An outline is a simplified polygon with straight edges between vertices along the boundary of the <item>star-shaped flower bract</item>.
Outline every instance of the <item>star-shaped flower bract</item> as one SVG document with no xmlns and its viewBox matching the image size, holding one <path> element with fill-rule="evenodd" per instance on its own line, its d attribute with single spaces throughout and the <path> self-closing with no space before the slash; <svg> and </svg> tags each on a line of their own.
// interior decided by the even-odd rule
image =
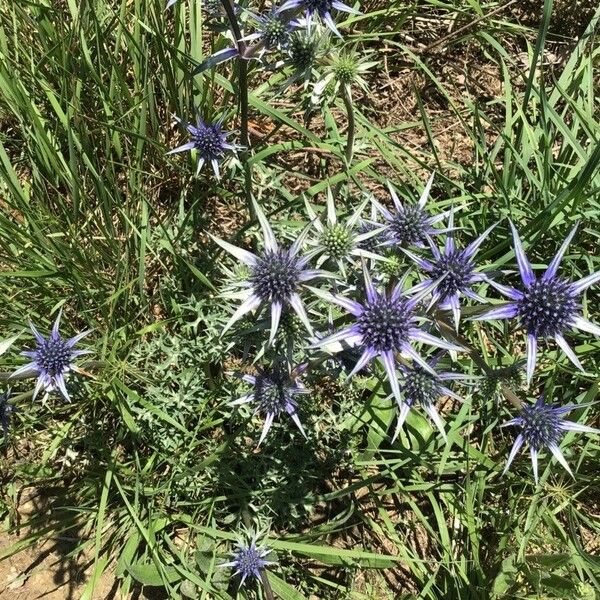
<svg viewBox="0 0 600 600">
<path fill-rule="evenodd" d="M 32 361 L 13 372 L 12 377 L 17 377 L 28 373 L 37 374 L 37 380 L 33 395 L 34 400 L 42 388 L 46 392 L 59 391 L 66 400 L 71 401 L 65 383 L 65 377 L 68 372 L 78 369 L 73 361 L 78 357 L 91 353 L 91 350 L 75 350 L 74 346 L 92 331 L 86 330 L 69 339 L 62 338 L 59 332 L 59 327 L 62 311 L 60 310 L 48 339 L 41 335 L 31 322 L 30 326 L 36 340 L 36 349 L 31 351 L 24 351 L 20 354 L 27 357 Z"/>
<path fill-rule="evenodd" d="M 574 327 L 586 332 L 600 336 L 600 327 L 581 316 L 581 307 L 577 298 L 589 287 L 600 280 L 600 270 L 573 283 L 557 274 L 562 258 L 577 229 L 577 224 L 570 232 L 541 278 L 536 277 L 523 249 L 518 233 L 511 221 L 511 226 L 516 257 L 523 285 L 521 290 L 491 282 L 494 287 L 512 300 L 508 303 L 474 318 L 474 320 L 489 320 L 518 318 L 527 335 L 527 384 L 532 380 L 537 358 L 537 343 L 539 338 L 553 337 L 558 345 L 578 369 L 584 370 L 579 360 L 563 335 L 568 330 Z"/>
<path fill-rule="evenodd" d="M 432 420 L 445 440 L 447 439 L 442 420 L 435 404 L 440 397 L 447 396 L 463 402 L 463 399 L 448 388 L 444 383 L 448 381 L 465 379 L 464 375 L 458 373 L 433 371 L 439 359 L 438 355 L 428 362 L 430 370 L 426 371 L 420 366 L 408 367 L 400 364 L 400 391 L 403 398 L 399 405 L 399 414 L 396 429 L 392 441 L 395 441 L 408 415 L 409 410 L 416 405 L 421 406 Z"/>
<path fill-rule="evenodd" d="M 432 295 L 431 305 L 438 305 L 440 309 L 452 311 L 456 329 L 458 330 L 460 318 L 460 296 L 463 295 L 476 301 L 486 303 L 485 299 L 478 295 L 472 288 L 473 284 L 481 282 L 489 282 L 487 275 L 481 272 L 477 272 L 473 259 L 484 241 L 495 226 L 494 224 L 486 230 L 462 251 L 456 248 L 453 232 L 454 227 L 453 212 L 451 212 L 449 222 L 449 231 L 442 253 L 433 242 L 430 247 L 434 256 L 434 261 L 426 260 L 405 249 L 404 252 L 422 269 L 430 273 L 430 277 L 421 283 L 422 288 L 430 286 L 433 281 L 439 281 Z"/>
<path fill-rule="evenodd" d="M 213 123 L 209 123 L 199 118 L 196 126 L 190 124 L 183 121 L 179 118 L 175 117 L 176 121 L 184 126 L 190 134 L 192 140 L 168 152 L 167 155 L 188 151 L 196 150 L 199 156 L 197 170 L 198 175 L 205 163 L 211 163 L 216 178 L 220 178 L 219 163 L 224 157 L 227 151 L 231 151 L 235 153 L 241 146 L 227 142 L 227 136 L 232 134 L 222 132 L 222 124 L 220 120 Z"/>
<path fill-rule="evenodd" d="M 587 406 L 587 404 L 577 405 L 570 404 L 562 407 L 555 407 L 544 402 L 543 394 L 533 405 L 524 405 L 520 416 L 501 425 L 501 427 L 510 426 L 520 426 L 521 431 L 516 438 L 508 458 L 503 474 L 507 472 L 513 460 L 523 444 L 527 442 L 529 446 L 535 482 L 538 483 L 538 453 L 543 448 L 548 449 L 572 477 L 573 475 L 559 447 L 560 441 L 567 431 L 583 432 L 600 434 L 600 430 L 596 429 L 570 421 L 564 419 L 562 416 L 575 409 Z"/>
<path fill-rule="evenodd" d="M 408 246 L 425 247 L 425 242 L 433 243 L 432 236 L 448 232 L 450 229 L 436 229 L 433 225 L 443 220 L 449 214 L 445 212 L 435 216 L 430 216 L 424 209 L 429 196 L 435 173 L 432 173 L 417 204 L 404 206 L 389 182 L 388 187 L 396 210 L 391 212 L 377 201 L 373 201 L 387 223 L 387 239 L 382 245 L 406 247 Z"/>
<path fill-rule="evenodd" d="M 360 14 L 359 12 L 338 0 L 287 0 L 279 9 L 280 12 L 296 9 L 300 9 L 305 12 L 306 18 L 307 30 L 310 32 L 313 17 L 316 13 L 332 32 L 339 37 L 342 38 L 341 34 L 337 28 L 331 14 L 333 9 L 355 15 Z"/>
<path fill-rule="evenodd" d="M 375 226 L 370 230 L 361 234 L 358 230 L 361 215 L 369 200 L 365 200 L 343 224 L 338 221 L 332 191 L 328 188 L 326 206 L 326 220 L 324 224 L 308 201 L 305 201 L 306 210 L 317 235 L 315 239 L 308 239 L 307 243 L 315 247 L 315 252 L 318 256 L 316 266 L 321 267 L 328 259 L 336 262 L 341 274 L 346 276 L 345 263 L 350 262 L 359 257 L 371 258 L 376 260 L 382 257 L 362 247 L 362 244 L 375 237 L 383 230 L 382 226 Z"/>
<path fill-rule="evenodd" d="M 308 232 L 308 227 L 301 233 L 289 249 L 280 248 L 266 217 L 258 204 L 253 203 L 264 237 L 264 249 L 260 254 L 256 255 L 213 236 L 210 237 L 224 249 L 233 255 L 250 268 L 249 279 L 239 284 L 243 289 L 241 295 L 243 301 L 224 328 L 223 333 L 247 313 L 265 305 L 270 305 L 271 325 L 269 344 L 273 342 L 278 329 L 283 309 L 289 306 L 293 309 L 308 331 L 312 334 L 312 328 L 299 294 L 300 290 L 306 282 L 318 277 L 332 276 L 325 271 L 306 268 L 311 256 L 301 258 L 299 254 Z"/>
<path fill-rule="evenodd" d="M 257 40 L 260 47 L 254 50 L 253 54 L 261 54 L 265 51 L 279 50 L 287 48 L 291 40 L 291 35 L 297 25 L 296 21 L 291 21 L 286 17 L 282 13 L 279 9 L 273 7 L 261 14 L 256 14 L 250 11 L 247 11 L 256 22 L 256 32 L 244 37 L 244 41 L 252 41 Z"/>
<path fill-rule="evenodd" d="M 257 376 L 243 375 L 242 379 L 253 386 L 253 391 L 230 403 L 231 406 L 245 404 L 251 402 L 255 404 L 255 412 L 264 417 L 265 421 L 258 445 L 262 443 L 276 418 L 285 413 L 290 416 L 305 438 L 306 434 L 298 417 L 296 396 L 309 393 L 299 379 L 307 367 L 306 363 L 298 366 L 291 371 L 284 367 L 285 362 L 281 360 L 275 362 L 272 366 L 266 369 L 259 369 Z"/>
<path fill-rule="evenodd" d="M 340 342 L 359 347 L 362 353 L 354 368 L 348 377 L 352 376 L 363 368 L 375 358 L 379 356 L 382 361 L 395 398 L 400 403 L 402 399 L 396 371 L 396 351 L 408 357 L 427 371 L 432 372 L 432 368 L 428 364 L 412 347 L 411 342 L 418 341 L 449 350 L 464 350 L 461 346 L 439 339 L 417 327 L 418 319 L 416 309 L 421 300 L 431 289 L 425 289 L 418 296 L 408 297 L 411 291 L 403 292 L 402 287 L 404 282 L 398 283 L 389 294 L 377 291 L 365 266 L 363 267 L 366 301 L 362 304 L 353 300 L 312 288 L 314 293 L 340 306 L 354 317 L 354 324 L 314 343 L 312 347 L 323 347 Z"/>
<path fill-rule="evenodd" d="M 265 557 L 272 551 L 267 547 L 257 545 L 257 535 L 254 535 L 249 541 L 238 541 L 236 550 L 232 554 L 232 561 L 219 564 L 217 566 L 226 568 L 230 567 L 235 569 L 235 575 L 241 576 L 240 586 L 244 584 L 247 579 L 255 578 L 260 584 L 262 571 L 269 566 L 277 563 L 265 560 Z"/>
</svg>

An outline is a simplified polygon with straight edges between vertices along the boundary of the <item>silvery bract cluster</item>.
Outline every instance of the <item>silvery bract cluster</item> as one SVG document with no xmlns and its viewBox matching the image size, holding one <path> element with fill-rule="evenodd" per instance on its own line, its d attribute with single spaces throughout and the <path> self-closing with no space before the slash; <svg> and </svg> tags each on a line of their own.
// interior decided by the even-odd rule
<svg viewBox="0 0 600 600">
<path fill-rule="evenodd" d="M 248 540 L 238 540 L 236 548 L 232 554 L 232 560 L 216 565 L 222 568 L 234 568 L 234 574 L 240 577 L 240 586 L 244 584 L 246 580 L 254 578 L 260 582 L 263 570 L 267 567 L 276 563 L 264 559 L 271 552 L 268 547 L 257 545 L 257 535 L 255 534 Z"/>
<path fill-rule="evenodd" d="M 28 351 L 22 351 L 22 355 L 30 359 L 30 362 L 22 366 L 13 373 L 11 377 L 19 377 L 25 375 L 35 375 L 37 379 L 33 394 L 34 399 L 42 389 L 47 393 L 58 390 L 66 400 L 71 401 L 66 385 L 65 377 L 71 370 L 78 370 L 73 360 L 91 352 L 87 350 L 74 350 L 75 345 L 83 338 L 88 335 L 91 331 L 84 331 L 68 339 L 63 338 L 58 331 L 62 312 L 59 312 L 50 334 L 47 338 L 41 335 L 31 322 L 30 326 L 36 341 L 36 349 Z"/>
</svg>

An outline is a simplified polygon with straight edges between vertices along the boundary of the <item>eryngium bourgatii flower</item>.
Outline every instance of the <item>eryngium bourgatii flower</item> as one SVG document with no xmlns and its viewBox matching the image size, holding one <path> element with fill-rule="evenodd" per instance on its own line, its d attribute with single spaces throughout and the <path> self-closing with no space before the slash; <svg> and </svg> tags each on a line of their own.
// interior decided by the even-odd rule
<svg viewBox="0 0 600 600">
<path fill-rule="evenodd" d="M 248 542 L 244 541 L 237 541 L 237 547 L 233 552 L 231 561 L 219 564 L 218 567 L 235 568 L 235 575 L 241 576 L 240 586 L 245 583 L 247 579 L 256 579 L 260 584 L 262 571 L 267 567 L 276 563 L 264 559 L 272 551 L 264 546 L 258 546 L 256 536 L 253 536 Z"/>
<path fill-rule="evenodd" d="M 561 439 L 567 431 L 583 432 L 600 434 L 600 430 L 566 420 L 562 416 L 573 410 L 587 406 L 588 404 L 575 405 L 571 404 L 560 407 L 555 407 L 544 402 L 543 394 L 533 405 L 524 405 L 520 416 L 501 425 L 502 427 L 509 426 L 517 426 L 522 429 L 517 436 L 509 455 L 503 474 L 507 472 L 517 453 L 525 441 L 529 446 L 535 482 L 538 483 L 538 454 L 541 449 L 545 448 L 549 450 L 572 477 L 573 475 L 559 447 Z"/>
<path fill-rule="evenodd" d="M 255 412 L 265 418 L 263 428 L 258 444 L 259 445 L 263 442 L 275 419 L 285 413 L 290 416 L 305 438 L 306 434 L 299 419 L 297 412 L 297 396 L 310 393 L 298 379 L 307 368 L 307 363 L 298 366 L 290 372 L 284 365 L 285 361 L 280 361 L 265 369 L 260 369 L 256 376 L 244 375 L 242 379 L 253 386 L 254 390 L 229 404 L 233 406 L 252 402 L 255 406 Z"/>
<path fill-rule="evenodd" d="M 448 372 L 437 372 L 433 370 L 440 356 L 436 357 L 428 362 L 431 370 L 426 372 L 421 366 L 409 367 L 400 364 L 400 392 L 403 400 L 399 403 L 399 414 L 396 428 L 392 442 L 397 438 L 411 408 L 417 405 L 424 409 L 436 426 L 445 440 L 447 439 L 443 422 L 435 405 L 440 397 L 447 396 L 462 402 L 462 398 L 447 387 L 446 382 L 456 380 L 466 379 L 463 374 Z"/>
<path fill-rule="evenodd" d="M 307 244 L 314 246 L 317 257 L 316 267 L 320 267 L 328 260 L 335 261 L 341 274 L 345 276 L 345 263 L 354 262 L 356 258 L 362 257 L 374 259 L 382 259 L 382 257 L 363 248 L 362 244 L 375 237 L 383 230 L 382 226 L 375 226 L 370 230 L 361 234 L 358 230 L 361 215 L 369 200 L 362 202 L 350 217 L 342 223 L 338 222 L 332 191 L 328 188 L 326 204 L 326 218 L 324 223 L 306 198 L 305 202 L 306 210 L 317 235 L 314 239 L 308 238 Z"/>
<path fill-rule="evenodd" d="M 431 217 L 424 209 L 429 196 L 434 177 L 432 173 L 417 204 L 413 205 L 403 205 L 392 186 L 388 183 L 389 190 L 395 207 L 395 211 L 390 211 L 378 202 L 374 201 L 387 224 L 386 239 L 382 245 L 406 247 L 410 246 L 425 247 L 425 242 L 433 243 L 432 236 L 448 232 L 450 229 L 436 229 L 433 225 L 441 221 L 448 216 L 447 211 Z"/>
<path fill-rule="evenodd" d="M 532 379 L 536 364 L 538 339 L 553 337 L 558 345 L 578 369 L 584 370 L 579 360 L 562 334 L 574 327 L 583 331 L 600 336 L 600 327 L 584 318 L 581 314 L 580 296 L 588 288 L 600 280 L 600 271 L 574 282 L 557 275 L 560 264 L 565 252 L 577 229 L 577 224 L 570 232 L 544 273 L 540 278 L 536 277 L 523 249 L 519 235 L 511 222 L 515 253 L 524 289 L 518 289 L 493 283 L 495 287 L 512 301 L 473 318 L 477 320 L 489 320 L 518 318 L 527 335 L 526 341 L 527 349 L 527 384 Z"/>
<path fill-rule="evenodd" d="M 80 356 L 90 354 L 91 350 L 75 350 L 74 346 L 83 338 L 89 334 L 90 330 L 84 331 L 69 339 L 62 338 L 59 332 L 59 327 L 62 311 L 60 311 L 53 326 L 51 333 L 47 338 L 41 335 L 31 322 L 30 326 L 36 340 L 36 350 L 22 352 L 21 355 L 28 357 L 31 361 L 14 372 L 11 377 L 17 377 L 28 374 L 37 375 L 37 380 L 33 395 L 34 400 L 42 389 L 47 393 L 58 390 L 66 400 L 70 402 L 70 397 L 66 387 L 65 377 L 69 371 L 78 370 L 73 361 Z"/>
<path fill-rule="evenodd" d="M 476 301 L 486 303 L 485 299 L 478 295 L 472 288 L 473 284 L 481 282 L 489 282 L 487 275 L 476 271 L 476 266 L 473 260 L 480 247 L 495 226 L 491 226 L 464 249 L 460 250 L 456 248 L 453 232 L 454 228 L 453 212 L 450 213 L 449 228 L 443 252 L 434 243 L 430 246 L 435 260 L 430 261 L 417 256 L 404 248 L 404 251 L 418 266 L 429 273 L 430 277 L 421 283 L 422 288 L 430 286 L 433 281 L 440 280 L 432 295 L 431 305 L 436 305 L 443 310 L 451 310 L 457 331 L 460 319 L 460 296 L 463 295 Z"/>
<path fill-rule="evenodd" d="M 236 152 L 241 146 L 227 142 L 227 136 L 232 134 L 222 132 L 222 124 L 220 120 L 213 123 L 209 123 L 199 118 L 196 126 L 190 124 L 183 121 L 179 118 L 175 117 L 177 123 L 182 124 L 187 130 L 191 137 L 190 141 L 168 152 L 167 155 L 194 150 L 198 153 L 198 157 L 197 174 L 199 174 L 205 163 L 211 163 L 216 178 L 220 178 L 219 164 L 223 159 L 228 151 Z"/>
<path fill-rule="evenodd" d="M 297 25 L 295 21 L 291 21 L 286 17 L 278 9 L 272 8 L 261 15 L 248 11 L 257 24 L 255 32 L 243 38 L 246 41 L 257 41 L 263 51 L 280 50 L 286 48 L 289 44 L 291 39 L 291 35 Z"/>
<path fill-rule="evenodd" d="M 337 28 L 331 13 L 333 9 L 355 15 L 361 14 L 349 6 L 337 0 L 287 0 L 279 9 L 280 12 L 289 11 L 297 9 L 305 12 L 307 29 L 310 32 L 312 25 L 312 20 L 315 14 L 318 15 L 327 26 L 334 34 L 341 38 L 341 34 Z"/>
<path fill-rule="evenodd" d="M 363 265 L 366 300 L 363 304 L 350 299 L 311 288 L 315 294 L 340 306 L 354 317 L 354 322 L 349 326 L 329 336 L 314 343 L 312 347 L 324 348 L 334 344 L 345 343 L 359 348 L 363 353 L 348 377 L 351 377 L 378 356 L 382 361 L 394 396 L 398 402 L 402 401 L 396 370 L 396 351 L 409 358 L 428 372 L 434 371 L 411 345 L 414 340 L 449 350 L 464 350 L 459 346 L 435 337 L 418 327 L 417 307 L 423 297 L 431 292 L 429 287 L 416 296 L 409 297 L 411 290 L 402 292 L 403 281 L 397 284 L 390 293 L 376 291 L 366 267 Z"/>
<path fill-rule="evenodd" d="M 246 314 L 262 306 L 270 305 L 270 316 L 271 324 L 269 344 L 273 342 L 278 329 L 283 309 L 289 307 L 293 309 L 311 335 L 312 329 L 299 293 L 306 282 L 316 278 L 331 275 L 322 270 L 306 269 L 310 257 L 300 257 L 299 253 L 303 245 L 308 231 L 308 227 L 301 233 L 289 249 L 280 248 L 268 221 L 258 204 L 253 203 L 264 237 L 264 248 L 259 256 L 210 235 L 214 241 L 249 267 L 250 273 L 248 280 L 238 283 L 242 289 L 243 301 L 224 328 L 223 333 Z"/>
</svg>

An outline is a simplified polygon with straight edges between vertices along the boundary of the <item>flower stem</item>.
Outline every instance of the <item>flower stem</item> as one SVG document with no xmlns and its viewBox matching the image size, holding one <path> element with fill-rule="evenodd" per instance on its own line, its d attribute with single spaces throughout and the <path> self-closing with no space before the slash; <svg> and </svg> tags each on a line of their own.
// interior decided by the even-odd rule
<svg viewBox="0 0 600 600">
<path fill-rule="evenodd" d="M 347 125 L 346 145 L 344 157 L 345 159 L 345 166 L 348 177 L 354 153 L 355 133 L 355 118 L 350 86 L 343 86 L 342 98 L 344 103 L 347 115 L 348 127 Z M 341 180 L 332 192 L 335 199 L 338 195 L 342 184 Z"/>
<path fill-rule="evenodd" d="M 241 159 L 244 166 L 245 192 L 246 205 L 251 219 L 254 220 L 255 216 L 252 204 L 252 177 L 251 168 L 248 160 L 250 148 L 250 143 L 248 130 L 249 118 L 248 85 L 248 63 L 245 57 L 246 49 L 246 43 L 241 40 L 242 36 L 232 0 L 222 0 L 222 4 L 227 16 L 235 41 L 238 52 L 238 88 L 240 108 L 240 141 L 243 148 L 240 152 Z"/>
</svg>

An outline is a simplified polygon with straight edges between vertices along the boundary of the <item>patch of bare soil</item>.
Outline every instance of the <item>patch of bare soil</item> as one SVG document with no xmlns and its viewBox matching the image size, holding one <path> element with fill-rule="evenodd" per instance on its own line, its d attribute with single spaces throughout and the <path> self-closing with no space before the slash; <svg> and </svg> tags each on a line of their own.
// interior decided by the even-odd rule
<svg viewBox="0 0 600 600">
<path fill-rule="evenodd" d="M 72 556 L 73 540 L 51 538 L 0 562 L 0 599 L 5 600 L 75 600 L 81 597 L 92 571 L 93 563 L 84 557 Z M 95 587 L 94 598 L 100 600 L 117 599 L 115 581 L 110 572 L 105 572 Z M 0 532 L 0 555 L 8 552 L 24 538 Z"/>
</svg>

